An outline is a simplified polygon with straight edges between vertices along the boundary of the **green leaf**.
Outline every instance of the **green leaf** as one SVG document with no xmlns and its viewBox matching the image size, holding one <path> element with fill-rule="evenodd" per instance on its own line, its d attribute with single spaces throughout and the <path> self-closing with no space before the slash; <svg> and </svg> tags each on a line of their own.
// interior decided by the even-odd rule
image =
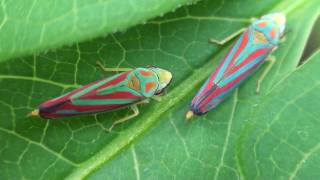
<svg viewBox="0 0 320 180">
<path fill-rule="evenodd" d="M 250 121 L 239 133 L 240 135 L 237 141 L 237 158 L 244 176 L 251 180 L 254 177 L 266 177 L 272 175 L 274 178 L 282 176 L 290 179 L 312 179 L 319 176 L 320 172 L 316 170 L 319 165 L 320 141 L 319 131 L 320 123 L 318 107 L 320 107 L 319 98 L 320 85 L 318 68 L 320 64 L 320 51 L 318 50 L 303 66 L 297 69 L 282 81 L 281 84 L 274 88 L 270 94 L 264 97 L 263 101 L 257 105 L 257 109 L 248 121 Z M 254 162 L 260 163 L 250 163 L 250 159 Z"/>
<path fill-rule="evenodd" d="M 76 179 L 86 178 L 95 179 L 265 179 L 313 179 L 319 176 L 318 167 L 320 163 L 319 136 L 317 132 L 320 127 L 317 117 L 320 106 L 318 99 L 319 83 L 318 72 L 320 51 L 313 55 L 306 63 L 297 68 L 301 56 L 311 29 L 319 13 L 317 0 L 281 1 L 218 1 L 202 1 L 195 5 L 181 8 L 160 18 L 154 19 L 144 24 L 131 28 L 126 32 L 112 34 L 105 38 L 101 38 L 59 49 L 55 51 L 27 57 L 20 57 L 0 64 L 0 179 L 59 179 L 63 178 Z M 261 68 L 257 73 L 229 98 L 215 109 L 191 122 L 186 122 L 184 119 L 190 100 L 204 81 L 214 69 L 226 52 L 231 42 L 223 46 L 208 44 L 209 37 L 222 39 L 240 28 L 250 25 L 250 19 L 273 11 L 284 11 L 287 15 L 289 32 L 285 40 L 274 53 L 277 59 L 276 63 L 263 82 L 261 94 L 255 94 L 255 82 L 265 67 Z M 103 132 L 116 120 L 133 112 L 126 109 L 115 112 L 82 117 L 57 120 L 42 120 L 38 118 L 26 118 L 26 114 L 43 101 L 55 97 L 80 86 L 111 74 L 106 74 L 96 68 L 95 60 L 101 60 L 109 67 L 137 67 L 153 65 L 170 70 L 174 75 L 174 79 L 162 101 L 141 106 L 139 116 L 116 127 L 111 134 Z"/>
<path fill-rule="evenodd" d="M 6 59 L 23 55 L 28 55 L 50 49 L 72 44 L 76 42 L 80 42 L 111 33 L 125 30 L 134 25 L 141 23 L 145 23 L 148 19 L 161 15 L 177 8 L 182 5 L 191 4 L 198 0 L 111 0 L 71 1 L 59 0 L 51 1 L 21 0 L 10 1 L 8 0 L 2 0 L 0 4 L 0 42 L 6 42 L 0 44 L 0 61 Z"/>
</svg>

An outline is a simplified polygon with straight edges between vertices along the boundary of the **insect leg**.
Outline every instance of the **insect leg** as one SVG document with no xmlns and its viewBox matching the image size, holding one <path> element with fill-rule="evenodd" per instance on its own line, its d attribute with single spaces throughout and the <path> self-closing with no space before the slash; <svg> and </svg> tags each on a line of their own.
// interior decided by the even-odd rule
<svg viewBox="0 0 320 180">
<path fill-rule="evenodd" d="M 256 91 L 257 95 L 260 91 L 261 84 L 263 80 L 268 73 L 271 69 L 276 59 L 274 56 L 268 56 L 270 57 L 266 60 L 270 62 L 269 63 L 268 65 L 264 70 L 260 76 L 257 80 L 256 89 Z"/>
<path fill-rule="evenodd" d="M 159 103 L 162 99 L 161 95 L 155 95 L 151 97 L 152 99 L 158 101 Z"/>
<path fill-rule="evenodd" d="M 280 38 L 280 43 L 284 43 L 286 40 L 286 36 L 284 36 Z"/>
<path fill-rule="evenodd" d="M 149 99 L 146 99 L 142 100 L 134 104 L 134 105 L 145 104 L 150 102 L 150 100 Z"/>
<path fill-rule="evenodd" d="M 125 71 L 129 71 L 133 69 L 131 68 L 108 68 L 104 67 L 104 66 L 100 61 L 96 61 L 96 63 L 103 71 L 110 72 L 114 72 Z"/>
<path fill-rule="evenodd" d="M 108 132 L 112 132 L 111 131 L 115 125 L 122 123 L 131 119 L 135 117 L 139 114 L 139 110 L 137 106 L 137 104 L 135 104 L 129 107 L 133 110 L 133 114 L 130 115 L 120 119 L 116 121 L 112 124 L 110 128 L 107 129 Z"/>
<path fill-rule="evenodd" d="M 240 29 L 237 31 L 233 33 L 224 39 L 223 40 L 219 40 L 211 38 L 209 39 L 209 43 L 218 44 L 218 45 L 222 45 L 231 40 L 240 34 L 244 32 L 247 28 L 243 28 L 241 29 Z"/>
<path fill-rule="evenodd" d="M 282 43 L 286 41 L 286 35 L 292 32 L 291 30 L 286 29 L 280 38 L 280 43 Z"/>
</svg>

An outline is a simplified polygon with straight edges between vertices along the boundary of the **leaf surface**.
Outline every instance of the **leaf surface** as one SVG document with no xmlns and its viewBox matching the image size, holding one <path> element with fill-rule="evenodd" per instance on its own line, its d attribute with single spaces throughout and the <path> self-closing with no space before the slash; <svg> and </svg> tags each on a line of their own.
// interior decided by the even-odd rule
<svg viewBox="0 0 320 180">
<path fill-rule="evenodd" d="M 318 83 L 319 52 L 297 69 L 298 64 L 313 24 L 319 13 L 316 0 L 310 1 L 258 1 L 240 1 L 202 1 L 193 6 L 181 7 L 176 11 L 134 27 L 125 32 L 114 33 L 105 38 L 101 38 L 33 56 L 20 57 L 0 64 L 0 179 L 59 179 L 63 178 L 76 179 L 82 178 L 97 179 L 173 179 L 264 179 L 275 177 L 307 179 L 318 176 L 317 167 L 320 163 L 319 154 L 319 136 L 316 132 L 320 125 L 317 116 L 320 105 L 317 100 Z M 264 67 L 218 107 L 204 116 L 195 118 L 192 122 L 185 122 L 184 118 L 190 101 L 203 82 L 214 69 L 226 52 L 231 42 L 222 46 L 207 44 L 210 37 L 221 39 L 241 28 L 250 25 L 250 19 L 274 11 L 284 11 L 287 15 L 289 32 L 285 40 L 275 52 L 276 64 L 263 82 L 261 94 L 255 94 L 255 82 Z M 37 118 L 25 118 L 26 114 L 43 101 L 55 97 L 80 86 L 112 74 L 101 72 L 95 65 L 96 60 L 100 60 L 108 67 L 140 67 L 152 65 L 170 70 L 174 75 L 174 79 L 162 101 L 140 106 L 140 116 L 118 126 L 109 134 L 104 132 L 115 120 L 132 113 L 126 109 L 114 112 L 82 117 L 48 121 Z"/>
<path fill-rule="evenodd" d="M 0 42 L 6 42 L 0 44 L 0 61 L 15 57 L 19 57 L 22 55 L 28 55 L 50 49 L 58 48 L 64 45 L 69 45 L 102 36 L 119 31 L 123 31 L 134 25 L 141 23 L 145 23 L 148 19 L 161 15 L 177 8 L 183 5 L 189 5 L 196 2 L 196 0 L 100 0 L 82 1 L 76 0 L 70 1 L 60 0 L 48 1 L 26 0 L 2 0 L 0 4 Z"/>
</svg>

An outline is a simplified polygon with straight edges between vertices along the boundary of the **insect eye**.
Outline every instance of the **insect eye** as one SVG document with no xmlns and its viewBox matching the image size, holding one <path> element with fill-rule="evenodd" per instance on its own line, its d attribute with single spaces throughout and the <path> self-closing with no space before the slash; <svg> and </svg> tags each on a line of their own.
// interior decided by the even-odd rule
<svg viewBox="0 0 320 180">
<path fill-rule="evenodd" d="M 162 95 L 166 93 L 166 88 L 162 88 L 161 90 L 155 93 L 155 95 Z"/>
</svg>

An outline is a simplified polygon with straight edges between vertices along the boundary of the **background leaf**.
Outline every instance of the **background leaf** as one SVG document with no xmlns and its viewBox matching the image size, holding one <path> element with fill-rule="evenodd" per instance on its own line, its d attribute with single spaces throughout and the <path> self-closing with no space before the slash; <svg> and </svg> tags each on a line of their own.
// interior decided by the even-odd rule
<svg viewBox="0 0 320 180">
<path fill-rule="evenodd" d="M 319 163 L 319 136 L 316 132 L 320 125 L 317 117 L 319 105 L 317 101 L 319 52 L 311 57 L 306 63 L 297 69 L 298 64 L 313 24 L 320 11 L 316 0 L 284 1 L 221 1 L 207 0 L 190 7 L 183 7 L 174 12 L 130 29 L 126 32 L 112 34 L 107 37 L 59 49 L 55 51 L 27 57 L 21 57 L 0 64 L 0 179 L 59 179 L 63 178 L 118 179 L 242 179 L 293 178 L 309 179 L 318 175 L 317 167 Z M 240 28 L 250 25 L 250 19 L 274 11 L 282 11 L 287 13 L 289 34 L 275 53 L 277 60 L 276 64 L 263 82 L 261 95 L 255 95 L 255 82 L 263 68 L 252 78 L 216 109 L 190 123 L 184 121 L 189 102 L 199 87 L 216 66 L 225 53 L 230 44 L 219 46 L 208 44 L 208 37 L 223 38 Z M 108 134 L 103 131 L 115 120 L 130 113 L 126 109 L 112 113 L 106 113 L 90 116 L 60 120 L 42 120 L 38 118 L 25 118 L 27 113 L 43 101 L 100 78 L 111 75 L 102 73 L 96 67 L 94 62 L 99 59 L 109 67 L 135 67 L 154 65 L 170 70 L 174 75 L 174 79 L 162 101 L 143 105 L 139 117 L 116 127 L 113 133 Z"/>
<path fill-rule="evenodd" d="M 252 116 L 244 129 L 240 131 L 241 137 L 237 145 L 238 152 L 237 155 L 239 163 L 242 164 L 242 173 L 250 179 L 254 177 L 285 177 L 291 179 L 295 178 L 304 179 L 313 179 L 319 176 L 320 172 L 316 170 L 319 162 L 320 145 L 319 142 L 320 138 L 318 132 L 320 122 L 318 117 L 319 113 L 317 110 L 320 105 L 318 100 L 320 84 L 319 77 L 317 69 L 320 63 L 320 51 L 319 51 L 309 59 L 306 64 L 299 68 L 289 76 L 267 96 L 264 99 L 258 106 L 254 116 Z M 255 164 L 249 163 L 248 159 L 252 159 Z M 251 171 L 255 169 L 254 173 Z"/>
<path fill-rule="evenodd" d="M 10 58 L 42 51 L 45 50 L 60 47 L 63 45 L 69 45 L 73 43 L 91 39 L 99 36 L 106 35 L 112 32 L 122 31 L 135 24 L 144 23 L 149 19 L 163 14 L 175 9 L 183 5 L 195 3 L 197 0 L 113 0 L 69 1 L 61 0 L 47 1 L 25 0 L 17 0 L 13 1 L 7 0 L 2 0 L 0 6 L 0 41 L 6 43 L 1 43 L 0 48 L 0 61 Z"/>
</svg>

